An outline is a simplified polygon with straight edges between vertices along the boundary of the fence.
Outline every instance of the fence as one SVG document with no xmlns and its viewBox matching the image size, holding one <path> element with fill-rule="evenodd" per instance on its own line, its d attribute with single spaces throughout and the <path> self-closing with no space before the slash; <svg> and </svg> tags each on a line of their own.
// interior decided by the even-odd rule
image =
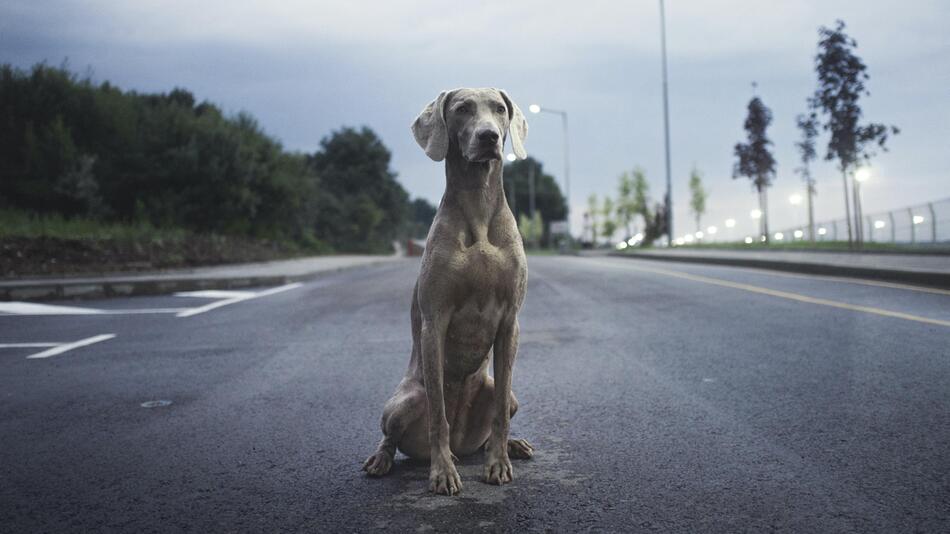
<svg viewBox="0 0 950 534">
<path fill-rule="evenodd" d="M 950 242 L 950 197 L 941 200 L 905 208 L 864 215 L 861 222 L 865 242 L 912 243 L 926 244 L 931 243 Z M 848 237 L 848 227 L 846 218 L 815 223 L 815 239 L 819 241 L 846 241 Z M 792 240 L 796 241 L 808 239 L 807 224 L 774 232 L 772 236 L 773 240 Z"/>
</svg>

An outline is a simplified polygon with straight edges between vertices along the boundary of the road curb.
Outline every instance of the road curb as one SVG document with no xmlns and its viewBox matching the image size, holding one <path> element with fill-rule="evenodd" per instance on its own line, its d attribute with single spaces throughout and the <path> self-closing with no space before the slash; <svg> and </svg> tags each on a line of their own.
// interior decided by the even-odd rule
<svg viewBox="0 0 950 534">
<path fill-rule="evenodd" d="M 183 277 L 179 278 L 159 276 L 152 277 L 129 275 L 118 275 L 114 277 L 65 279 L 58 279 L 54 281 L 30 280 L 4 281 L 0 283 L 0 301 L 80 300 L 115 297 L 160 295 L 178 292 L 214 289 L 221 290 L 280 285 L 296 282 L 303 282 L 345 270 L 356 269 L 380 264 L 390 260 L 382 260 L 328 268 L 300 274 L 282 275 Z"/>
<path fill-rule="evenodd" d="M 945 289 L 950 289 L 950 273 L 933 271 L 920 271 L 870 268 L 819 263 L 797 262 L 726 257 L 682 256 L 670 254 L 654 254 L 620 253 L 615 252 L 608 255 L 612 257 L 661 261 L 747 267 L 798 273 L 848 277 L 903 283 Z"/>
</svg>

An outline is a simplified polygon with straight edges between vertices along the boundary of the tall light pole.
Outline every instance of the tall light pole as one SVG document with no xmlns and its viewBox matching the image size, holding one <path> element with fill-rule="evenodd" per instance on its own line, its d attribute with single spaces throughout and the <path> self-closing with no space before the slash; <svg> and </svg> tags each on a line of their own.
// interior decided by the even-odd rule
<svg viewBox="0 0 950 534">
<path fill-rule="evenodd" d="M 570 182 L 569 169 L 569 148 L 568 117 L 566 111 L 542 107 L 536 104 L 532 104 L 528 107 L 530 112 L 536 114 L 543 112 L 551 113 L 560 115 L 562 120 L 563 134 L 564 170 L 565 180 L 565 192 L 567 213 L 566 218 L 568 232 L 568 238 L 572 240 L 571 231 L 570 215 L 571 209 Z"/>
<path fill-rule="evenodd" d="M 662 68 L 663 101 L 664 123 L 665 147 L 666 193 L 666 210 L 667 242 L 668 246 L 672 246 L 673 227 L 672 222 L 672 199 L 671 176 L 670 149 L 668 102 L 667 64 L 666 53 L 665 14 L 663 0 L 659 0 L 660 14 L 661 38 Z"/>
</svg>

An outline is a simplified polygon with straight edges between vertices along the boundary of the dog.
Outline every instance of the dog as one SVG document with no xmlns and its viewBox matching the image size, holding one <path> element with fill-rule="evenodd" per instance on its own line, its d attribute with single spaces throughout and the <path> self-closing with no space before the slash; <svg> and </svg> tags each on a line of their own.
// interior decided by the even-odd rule
<svg viewBox="0 0 950 534">
<path fill-rule="evenodd" d="M 434 162 L 445 160 L 446 189 L 428 235 L 419 275 L 413 291 L 411 307 L 412 348 L 408 371 L 384 407 L 381 425 L 384 437 L 362 468 L 372 477 L 388 474 L 397 448 L 411 458 L 430 461 L 429 490 L 437 494 L 457 495 L 463 486 L 453 461 L 485 448 L 484 482 L 501 486 L 514 478 L 510 458 L 531 459 L 535 448 L 525 440 L 509 439 L 510 420 L 519 407 L 511 389 L 512 371 L 518 349 L 519 333 L 518 314 L 526 295 L 527 273 L 523 241 L 505 195 L 502 181 L 503 149 L 510 132 L 512 150 L 519 159 L 527 158 L 523 143 L 529 130 L 523 114 L 505 91 L 492 88 L 462 89 L 444 91 L 424 108 L 410 128 L 417 142 Z M 494 379 L 487 373 L 492 361 Z"/>
</svg>

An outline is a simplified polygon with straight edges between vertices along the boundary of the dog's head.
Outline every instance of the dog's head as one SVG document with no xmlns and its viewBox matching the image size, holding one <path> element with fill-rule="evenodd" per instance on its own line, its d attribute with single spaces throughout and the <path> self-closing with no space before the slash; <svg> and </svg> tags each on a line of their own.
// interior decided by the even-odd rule
<svg viewBox="0 0 950 534">
<path fill-rule="evenodd" d="M 493 88 L 473 89 L 464 88 L 441 92 L 438 97 L 427 105 L 410 127 L 416 140 L 433 161 L 442 161 L 448 153 L 451 146 L 455 146 L 463 158 L 470 162 L 484 162 L 495 159 L 500 160 L 506 139 L 510 130 L 513 153 L 523 160 L 526 154 L 523 144 L 528 128 L 524 115 L 505 91 Z"/>
</svg>

